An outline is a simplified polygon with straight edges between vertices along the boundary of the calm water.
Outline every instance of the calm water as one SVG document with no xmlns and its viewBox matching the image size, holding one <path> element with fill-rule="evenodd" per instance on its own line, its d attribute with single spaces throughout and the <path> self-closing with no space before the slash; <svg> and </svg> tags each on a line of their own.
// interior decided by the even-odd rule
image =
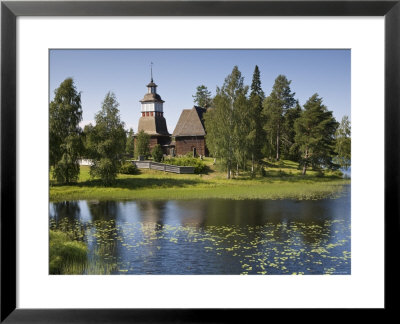
<svg viewBox="0 0 400 324">
<path fill-rule="evenodd" d="M 213 200 L 171 201 L 74 201 L 58 203 L 50 203 L 50 228 L 68 232 L 87 244 L 89 250 L 88 264 L 84 274 L 351 274 L 350 186 L 347 186 L 341 198 L 310 201 L 278 200 Z"/>
</svg>

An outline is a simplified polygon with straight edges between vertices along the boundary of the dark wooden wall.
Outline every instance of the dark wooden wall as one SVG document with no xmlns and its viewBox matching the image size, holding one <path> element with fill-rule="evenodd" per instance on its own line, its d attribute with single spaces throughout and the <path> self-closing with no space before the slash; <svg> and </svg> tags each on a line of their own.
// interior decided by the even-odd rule
<svg viewBox="0 0 400 324">
<path fill-rule="evenodd" d="M 197 155 L 206 155 L 207 151 L 206 153 L 205 141 L 204 137 L 176 137 L 175 142 L 175 149 L 176 155 L 184 155 L 189 152 L 193 152 L 193 149 L 195 146 Z"/>
</svg>

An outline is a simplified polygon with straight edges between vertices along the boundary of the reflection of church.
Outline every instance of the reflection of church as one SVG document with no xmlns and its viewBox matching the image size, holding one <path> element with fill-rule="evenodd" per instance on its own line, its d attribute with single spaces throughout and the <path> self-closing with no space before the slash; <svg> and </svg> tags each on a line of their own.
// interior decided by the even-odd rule
<svg viewBox="0 0 400 324">
<path fill-rule="evenodd" d="M 157 91 L 157 86 L 153 81 L 153 77 L 147 86 L 148 90 L 141 101 L 141 115 L 138 126 L 138 134 L 141 130 L 150 135 L 150 152 L 159 143 L 165 155 L 184 155 L 190 152 L 196 155 L 207 155 L 207 150 L 205 144 L 205 129 L 203 119 L 203 115 L 207 110 L 200 107 L 195 107 L 183 110 L 172 136 L 168 131 L 166 121 L 163 110 L 163 101 Z"/>
</svg>

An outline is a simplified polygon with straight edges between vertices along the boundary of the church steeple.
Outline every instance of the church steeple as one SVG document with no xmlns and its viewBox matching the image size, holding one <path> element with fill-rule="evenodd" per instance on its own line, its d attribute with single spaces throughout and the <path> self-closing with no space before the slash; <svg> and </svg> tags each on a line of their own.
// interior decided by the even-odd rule
<svg viewBox="0 0 400 324">
<path fill-rule="evenodd" d="M 148 89 L 148 93 L 157 94 L 156 91 L 157 85 L 153 82 L 153 78 L 150 83 L 147 85 Z"/>
<path fill-rule="evenodd" d="M 152 67 L 151 68 L 151 82 L 147 84 L 148 92 L 144 95 L 144 99 L 140 100 L 141 104 L 141 113 L 142 117 L 163 116 L 163 105 L 164 101 L 161 98 L 159 94 L 157 94 L 157 85 L 153 82 Z"/>
<path fill-rule="evenodd" d="M 156 90 L 157 86 L 153 80 L 152 69 L 151 70 L 151 82 L 147 85 L 148 91 L 144 96 L 142 100 L 140 100 L 141 104 L 141 116 L 139 120 L 138 132 L 142 130 L 151 135 L 164 136 L 169 136 L 167 128 L 166 121 L 163 115 L 163 104 L 164 102 L 159 95 Z"/>
</svg>

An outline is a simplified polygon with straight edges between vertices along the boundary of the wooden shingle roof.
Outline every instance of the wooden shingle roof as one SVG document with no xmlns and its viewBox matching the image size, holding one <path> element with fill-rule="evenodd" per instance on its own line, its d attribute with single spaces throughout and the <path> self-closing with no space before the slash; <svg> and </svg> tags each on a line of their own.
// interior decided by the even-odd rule
<svg viewBox="0 0 400 324">
<path fill-rule="evenodd" d="M 164 102 L 161 98 L 159 94 L 155 93 L 147 93 L 143 96 L 145 97 L 141 100 L 140 101 L 141 103 L 146 102 Z"/>
<path fill-rule="evenodd" d="M 203 119 L 203 115 L 206 111 L 206 109 L 199 107 L 195 106 L 191 109 L 185 109 L 183 110 L 173 133 L 172 136 L 178 137 L 181 136 L 205 136 L 206 134 Z"/>
<path fill-rule="evenodd" d="M 143 116 L 139 118 L 138 133 L 142 130 L 146 133 L 150 135 L 170 135 L 168 132 L 165 118 L 161 116 Z"/>
</svg>

